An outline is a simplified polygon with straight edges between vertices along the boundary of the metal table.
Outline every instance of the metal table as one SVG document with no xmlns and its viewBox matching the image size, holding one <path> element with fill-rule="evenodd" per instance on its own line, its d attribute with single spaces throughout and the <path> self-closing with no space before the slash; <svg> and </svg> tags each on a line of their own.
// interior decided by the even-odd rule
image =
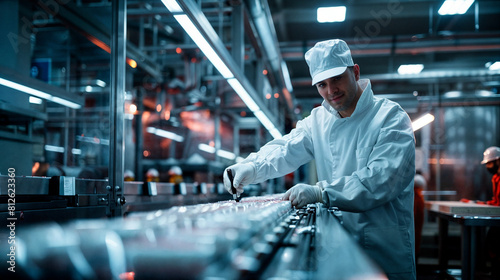
<svg viewBox="0 0 500 280">
<path fill-rule="evenodd" d="M 450 202 L 432 201 L 427 201 L 425 205 L 427 210 L 438 217 L 439 235 L 439 266 L 442 271 L 446 270 L 448 264 L 448 260 L 446 252 L 448 237 L 448 227 L 450 221 L 461 225 L 461 240 L 462 246 L 461 250 L 462 266 L 462 280 L 474 279 L 476 267 L 477 237 L 480 230 L 486 227 L 500 227 L 500 215 L 476 215 L 474 212 L 484 213 L 484 207 L 479 208 L 475 205 L 468 208 L 461 207 L 462 211 L 468 213 L 461 213 L 457 214 L 449 211 L 449 207 Z M 487 207 L 495 207 L 493 206 L 484 206 Z"/>
</svg>

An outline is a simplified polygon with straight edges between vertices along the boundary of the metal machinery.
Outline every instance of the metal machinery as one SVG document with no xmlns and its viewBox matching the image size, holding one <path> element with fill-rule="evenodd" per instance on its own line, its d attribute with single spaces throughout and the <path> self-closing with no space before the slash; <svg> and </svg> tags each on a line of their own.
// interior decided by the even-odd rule
<svg viewBox="0 0 500 280">
<path fill-rule="evenodd" d="M 278 195 L 243 198 L 240 203 L 231 200 L 187 206 L 178 206 L 165 210 L 132 213 L 125 218 L 108 219 L 75 220 L 65 225 L 53 224 L 43 224 L 22 228 L 16 238 L 17 250 L 16 273 L 10 273 L 5 268 L 0 274 L 4 280 L 6 275 L 13 279 L 207 279 L 385 279 L 384 275 L 362 252 L 342 227 L 342 216 L 339 210 L 325 208 L 319 204 L 311 204 L 307 208 L 295 209 Z"/>
<path fill-rule="evenodd" d="M 18 219 L 18 224 L 23 225 L 50 221 L 57 222 L 65 222 L 75 219 L 112 217 L 115 211 L 126 215 L 131 212 L 164 209 L 174 206 L 187 205 L 220 201 L 229 199 L 230 195 L 224 190 L 221 184 L 205 183 L 169 183 L 128 181 L 124 183 L 124 188 L 119 192 L 123 194 L 114 199 L 120 202 L 118 206 L 111 202 L 114 195 L 107 179 L 84 179 L 66 176 L 43 177 L 19 176 L 15 178 L 15 215 Z M 0 174 L 0 204 L 8 206 L 8 176 Z M 11 216 L 7 206 L 0 209 L 0 217 L 5 220 Z"/>
</svg>

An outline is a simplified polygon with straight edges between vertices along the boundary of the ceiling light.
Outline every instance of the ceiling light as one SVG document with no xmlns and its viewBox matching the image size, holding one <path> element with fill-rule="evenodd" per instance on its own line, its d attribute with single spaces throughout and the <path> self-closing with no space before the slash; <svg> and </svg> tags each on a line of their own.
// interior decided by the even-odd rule
<svg viewBox="0 0 500 280">
<path fill-rule="evenodd" d="M 236 158 L 235 154 L 231 152 L 223 150 L 218 150 L 217 153 L 218 156 L 231 160 L 235 160 Z M 209 145 L 202 143 L 198 145 L 198 148 L 203 151 L 211 154 L 215 153 L 215 148 Z"/>
<path fill-rule="evenodd" d="M 89 137 L 78 135 L 76 137 L 77 142 L 78 141 L 90 143 L 96 144 L 109 145 L 109 140 L 107 139 L 102 139 L 95 137 Z"/>
<path fill-rule="evenodd" d="M 145 130 L 148 132 L 155 135 L 173 140 L 178 142 L 182 142 L 184 141 L 184 137 L 181 136 L 172 132 L 159 129 L 153 127 L 149 127 Z"/>
<path fill-rule="evenodd" d="M 251 111 L 256 111 L 260 110 L 260 108 L 251 97 L 238 80 L 234 78 L 231 78 L 226 80 L 229 84 L 242 100 Z"/>
<path fill-rule="evenodd" d="M 190 37 L 214 66 L 221 74 L 226 79 L 234 77 L 232 73 L 229 69 L 206 40 L 190 19 L 189 19 L 187 15 L 174 15 L 174 17 L 179 23 Z"/>
<path fill-rule="evenodd" d="M 435 118 L 432 114 L 428 113 L 423 116 L 412 122 L 413 130 L 413 131 L 417 131 L 419 129 L 432 122 Z"/>
<path fill-rule="evenodd" d="M 407 64 L 405 65 L 401 65 L 397 70 L 400 75 L 414 74 L 418 74 L 423 70 L 424 66 L 423 64 Z"/>
<path fill-rule="evenodd" d="M 463 14 L 467 12 L 467 11 L 474 1 L 475 0 L 446 0 L 442 5 L 438 11 L 439 15 L 448 15 Z"/>
<path fill-rule="evenodd" d="M 36 97 L 30 96 L 29 99 L 29 103 L 36 104 L 42 104 L 42 99 Z"/>
<path fill-rule="evenodd" d="M 184 11 L 182 9 L 179 5 L 175 0 L 162 0 L 163 3 L 171 13 L 179 13 Z"/>
<path fill-rule="evenodd" d="M 282 136 L 281 134 L 276 128 L 263 111 L 255 111 L 254 114 L 257 118 L 262 124 L 269 132 L 274 138 L 279 138 Z"/>
<path fill-rule="evenodd" d="M 321 7 L 317 9 L 317 20 L 319 23 L 332 22 L 342 22 L 345 20 L 346 8 L 345 6 L 338 6 L 334 7 Z"/>
<path fill-rule="evenodd" d="M 103 81 L 99 79 L 96 80 L 96 85 L 97 85 L 101 87 L 105 87 L 106 85 L 107 84 Z"/>
<path fill-rule="evenodd" d="M 52 95 L 36 89 L 14 82 L 1 78 L 0 79 L 0 84 L 13 89 L 16 90 L 44 99 L 75 109 L 80 109 L 81 105 Z"/>
<path fill-rule="evenodd" d="M 224 150 L 218 150 L 217 153 L 218 156 L 231 160 L 234 160 L 236 158 L 235 154 Z"/>
<path fill-rule="evenodd" d="M 488 69 L 492 71 L 495 70 L 499 70 L 500 68 L 500 61 L 497 61 L 493 63 L 488 63 L 486 67 L 488 67 Z"/>
<path fill-rule="evenodd" d="M 46 151 L 56 152 L 60 153 L 64 153 L 65 150 L 64 147 L 49 145 L 45 145 L 45 147 L 44 147 Z"/>
<path fill-rule="evenodd" d="M 285 85 L 288 91 L 291 92 L 293 91 L 293 87 L 292 85 L 290 76 L 289 71 L 287 65 L 285 61 L 282 61 L 281 66 L 285 82 Z"/>
<path fill-rule="evenodd" d="M 199 144 L 198 147 L 199 149 L 208 153 L 215 153 L 215 148 L 209 145 L 205 144 L 201 143 L 203 144 Z"/>
<path fill-rule="evenodd" d="M 182 7 L 174 0 L 162 0 L 163 3 L 181 26 L 209 60 L 225 79 L 246 105 L 252 112 L 260 112 L 259 119 L 266 128 L 274 137 L 278 136 L 281 137 L 281 133 L 275 127 L 266 115 L 261 109 L 247 89 L 242 84 L 242 80 L 235 78 L 234 73 L 229 68 L 219 55 L 221 52 L 223 56 L 225 49 L 219 49 L 214 49 L 213 45 L 217 45 L 217 41 L 214 43 L 213 41 L 209 42 L 195 25 L 188 15 L 184 13 Z M 262 120 L 267 123 L 264 124 Z M 215 51 L 218 50 L 219 54 Z"/>
</svg>

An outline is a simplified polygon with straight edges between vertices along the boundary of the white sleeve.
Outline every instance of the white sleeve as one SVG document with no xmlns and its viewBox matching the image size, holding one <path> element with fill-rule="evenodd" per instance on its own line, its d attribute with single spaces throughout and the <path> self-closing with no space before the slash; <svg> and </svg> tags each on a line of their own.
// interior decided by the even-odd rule
<svg viewBox="0 0 500 280">
<path fill-rule="evenodd" d="M 258 152 L 250 154 L 242 163 L 253 163 L 256 170 L 256 178 L 253 183 L 259 183 L 272 178 L 283 176 L 297 169 L 297 168 L 313 159 L 313 146 L 311 137 L 307 127 L 308 124 L 311 120 L 307 118 L 298 122 L 296 128 L 286 135 L 281 138 L 272 140 L 262 147 Z"/>
</svg>

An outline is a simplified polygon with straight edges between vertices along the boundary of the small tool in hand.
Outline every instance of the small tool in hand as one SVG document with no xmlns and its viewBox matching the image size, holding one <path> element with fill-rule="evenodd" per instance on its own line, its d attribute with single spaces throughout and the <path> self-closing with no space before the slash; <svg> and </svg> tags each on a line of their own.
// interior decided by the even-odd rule
<svg viewBox="0 0 500 280">
<path fill-rule="evenodd" d="M 237 193 L 236 189 L 233 184 L 234 177 L 231 169 L 227 169 L 227 171 L 228 177 L 231 183 L 231 190 L 233 194 L 233 199 L 237 202 L 239 202 L 240 199 Z"/>
</svg>

